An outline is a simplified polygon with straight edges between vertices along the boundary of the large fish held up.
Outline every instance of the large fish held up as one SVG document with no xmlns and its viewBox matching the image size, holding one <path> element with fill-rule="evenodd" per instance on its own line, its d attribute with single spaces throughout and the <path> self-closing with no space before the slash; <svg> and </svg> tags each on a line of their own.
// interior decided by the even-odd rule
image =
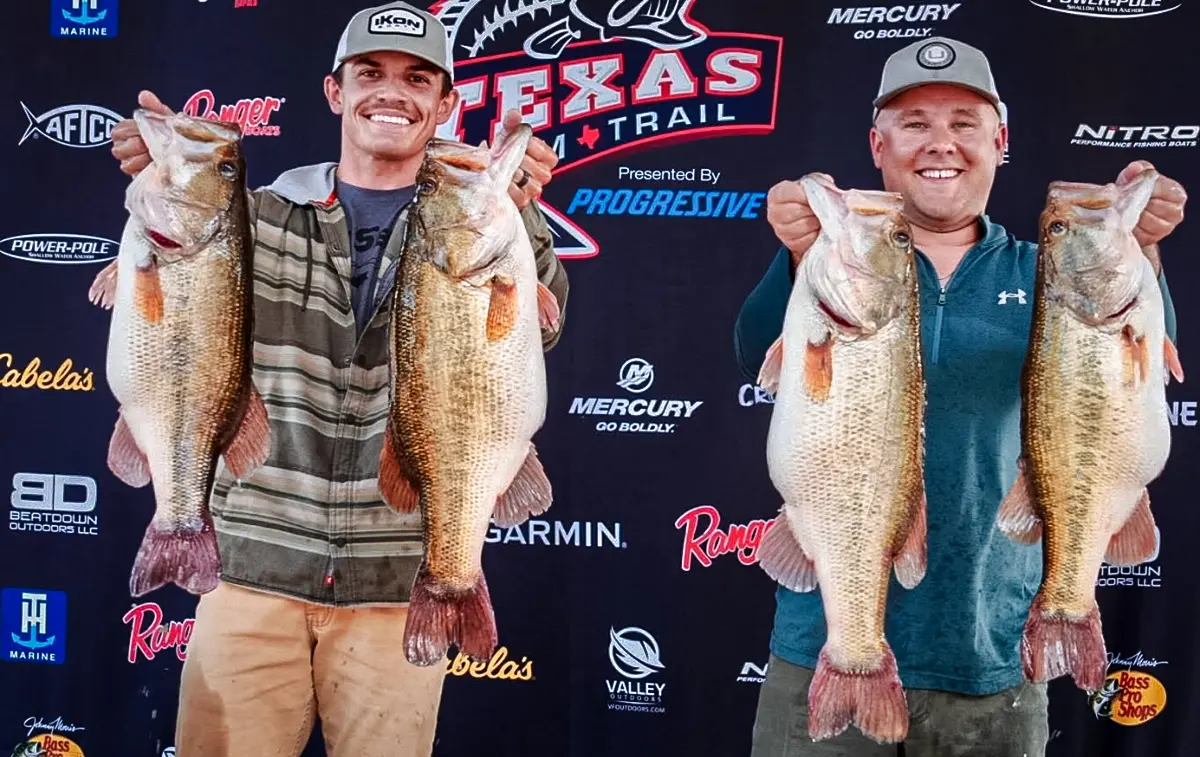
<svg viewBox="0 0 1200 757">
<path fill-rule="evenodd" d="M 760 566 L 778 583 L 798 593 L 820 588 L 828 634 L 809 691 L 809 734 L 815 741 L 837 736 L 851 724 L 878 743 L 898 742 L 906 737 L 910 717 L 895 658 L 883 632 L 890 570 L 907 590 L 919 585 L 926 570 L 926 509 L 923 470 L 924 387 L 920 337 L 917 268 L 910 227 L 903 215 L 903 200 L 898 193 L 838 189 L 816 174 L 799 180 L 821 225 L 820 235 L 798 264 L 780 338 L 768 350 L 758 382 L 776 395 L 767 442 L 769 474 L 785 503 L 760 547 Z"/>
<path fill-rule="evenodd" d="M 1162 472 L 1170 452 L 1170 430 L 1165 392 L 1169 372 L 1182 382 L 1184 374 L 1165 328 L 1163 301 L 1154 270 L 1132 234 L 1159 175 L 1149 169 L 1123 185 L 1052 182 L 1041 218 L 1033 319 L 1022 377 L 1022 450 L 1017 478 L 1000 507 L 998 527 L 1018 544 L 1043 543 L 1043 577 L 1024 628 L 1022 655 L 1026 680 L 1042 682 L 1069 674 L 1080 688 L 1094 692 L 1102 687 L 1108 662 L 1094 590 L 1101 563 L 1132 566 L 1148 559 L 1156 548 L 1156 532 L 1146 486 Z"/>
<path fill-rule="evenodd" d="M 107 381 L 120 409 L 108 451 L 107 465 L 120 480 L 136 489 L 152 483 L 157 510 L 146 530 L 132 570 L 129 591 L 137 598 L 170 582 L 196 595 L 213 590 L 219 581 L 220 561 L 208 500 L 220 456 L 237 477 L 244 478 L 266 460 L 271 445 L 266 409 L 252 381 L 252 306 L 251 245 L 241 133 L 235 125 L 179 114 L 164 116 L 138 108 L 133 117 L 153 161 L 129 185 L 124 203 L 129 214 L 116 260 L 98 274 L 88 294 L 92 302 L 112 311 L 106 362 Z"/>
<path fill-rule="evenodd" d="M 398 511 L 422 514 L 424 556 L 413 585 L 404 638 L 406 658 L 417 666 L 442 662 L 451 644 L 467 657 L 488 659 L 497 645 L 496 623 L 482 567 L 482 549 L 490 518 L 503 527 L 516 525 L 549 509 L 553 493 L 531 440 L 544 421 L 547 397 L 541 326 L 558 323 L 559 311 L 555 297 L 537 278 L 535 254 L 508 187 L 533 132 L 524 124 L 499 136 L 491 147 L 432 139 L 417 178 L 419 190 L 391 304 L 391 407 L 380 459 L 379 487 L 385 501 Z"/>
</svg>

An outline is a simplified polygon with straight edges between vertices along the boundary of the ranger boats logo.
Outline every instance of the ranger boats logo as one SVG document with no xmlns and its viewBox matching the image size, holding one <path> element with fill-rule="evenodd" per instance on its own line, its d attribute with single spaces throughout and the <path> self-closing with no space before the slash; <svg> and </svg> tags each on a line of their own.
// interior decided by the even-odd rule
<svg viewBox="0 0 1200 757">
<path fill-rule="evenodd" d="M 662 422 L 666 419 L 689 419 L 704 401 L 696 400 L 635 398 L 620 397 L 616 398 L 574 397 L 568 414 L 634 417 L 639 419 L 648 416 L 655 422 L 631 421 L 598 421 L 594 430 L 601 432 L 636 433 L 675 433 L 678 422 Z M 654 365 L 638 356 L 625 361 L 619 369 L 616 385 L 632 394 L 639 395 L 650 389 L 654 382 Z"/>
<path fill-rule="evenodd" d="M 460 103 L 437 135 L 476 144 L 498 132 L 504 113 L 518 107 L 536 134 L 560 156 L 555 175 L 638 146 L 714 137 L 771 133 L 774 129 L 783 38 L 772 35 L 714 32 L 689 17 L 694 0 L 439 0 L 429 9 L 446 25 L 455 66 Z M 543 196 L 540 204 L 561 258 L 588 258 L 600 252 L 596 241 Z"/>
</svg>

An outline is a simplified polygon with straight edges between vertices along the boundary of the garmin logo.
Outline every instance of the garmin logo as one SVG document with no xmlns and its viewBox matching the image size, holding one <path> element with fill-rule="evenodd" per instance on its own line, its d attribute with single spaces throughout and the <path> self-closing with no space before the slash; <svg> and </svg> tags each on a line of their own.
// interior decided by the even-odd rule
<svg viewBox="0 0 1200 757">
<path fill-rule="evenodd" d="M 374 14 L 369 18 L 368 25 L 369 32 L 375 34 L 400 34 L 412 36 L 425 36 L 425 19 L 414 12 L 402 8 L 381 11 Z"/>
</svg>

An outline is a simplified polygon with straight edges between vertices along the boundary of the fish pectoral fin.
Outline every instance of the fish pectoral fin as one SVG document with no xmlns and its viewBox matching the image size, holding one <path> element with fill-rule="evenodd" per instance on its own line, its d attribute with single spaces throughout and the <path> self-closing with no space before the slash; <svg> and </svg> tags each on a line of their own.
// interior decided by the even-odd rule
<svg viewBox="0 0 1200 757">
<path fill-rule="evenodd" d="M 164 306 L 162 289 L 157 266 L 153 261 L 146 267 L 138 267 L 136 270 L 134 288 L 134 299 L 138 310 L 146 320 L 152 323 L 162 322 Z"/>
<path fill-rule="evenodd" d="M 770 577 L 784 587 L 796 592 L 808 592 L 817 587 L 817 575 L 813 561 L 804 551 L 793 531 L 785 513 L 781 510 L 780 514 L 771 522 L 760 544 L 759 551 L 759 565 Z"/>
<path fill-rule="evenodd" d="M 88 292 L 89 302 L 104 309 L 111 309 L 114 303 L 116 292 L 118 276 L 118 261 L 114 259 L 97 274 Z"/>
<path fill-rule="evenodd" d="M 895 574 L 898 581 L 905 589 L 914 589 L 924 578 L 927 566 L 927 507 L 926 494 L 922 483 L 918 496 L 914 497 L 916 503 L 913 509 L 909 531 L 905 541 L 893 562 Z"/>
<path fill-rule="evenodd" d="M 390 420 L 385 429 L 383 447 L 380 454 L 378 479 L 380 492 L 385 502 L 396 511 L 404 513 L 415 512 L 419 505 L 419 495 L 412 483 L 401 469 L 400 462 L 392 440 L 392 428 Z"/>
<path fill-rule="evenodd" d="M 1153 516 L 1150 509 L 1150 503 L 1148 491 L 1144 489 L 1137 505 L 1123 525 L 1110 539 L 1105 556 L 1105 563 L 1121 566 L 1138 565 L 1148 560 L 1155 552 L 1158 546 L 1158 537 Z"/>
<path fill-rule="evenodd" d="M 505 528 L 521 525 L 533 516 L 541 515 L 548 510 L 552 502 L 552 487 L 537 456 L 536 449 L 532 443 L 521 467 L 505 492 L 498 496 L 492 519 L 496 525 Z"/>
<path fill-rule="evenodd" d="M 238 430 L 224 451 L 223 455 L 226 465 L 239 481 L 243 480 L 259 467 L 266 462 L 270 451 L 270 430 L 268 418 L 263 399 L 255 386 L 251 384 L 249 392 L 250 396 Z"/>
<path fill-rule="evenodd" d="M 828 398 L 833 379 L 833 370 L 832 353 L 834 341 L 831 334 L 827 333 L 822 343 L 807 342 L 805 353 L 805 386 L 810 397 L 817 401 L 823 401 Z"/>
<path fill-rule="evenodd" d="M 1018 462 L 1019 471 L 1015 481 L 1000 506 L 997 521 L 998 528 L 1018 544 L 1032 545 L 1041 539 L 1043 526 L 1041 518 L 1034 509 L 1027 472 L 1027 461 L 1023 456 Z"/>
<path fill-rule="evenodd" d="M 1169 370 L 1170 376 L 1173 376 L 1180 383 L 1184 383 L 1184 374 L 1175 345 L 1169 337 L 1164 336 L 1164 355 L 1165 363 Z M 1167 381 L 1169 384 L 1169 377 Z"/>
<path fill-rule="evenodd" d="M 1123 377 L 1125 386 L 1137 386 L 1146 380 L 1149 375 L 1150 359 L 1145 336 L 1136 334 L 1131 326 L 1127 325 L 1121 330 L 1121 336 L 1123 351 Z"/>
<path fill-rule="evenodd" d="M 779 336 L 767 351 L 757 379 L 758 384 L 769 393 L 774 394 L 777 390 L 782 370 L 783 352 L 783 337 Z"/>
<path fill-rule="evenodd" d="M 509 276 L 496 275 L 489 283 L 490 291 L 490 301 L 486 324 L 488 341 L 497 341 L 508 335 L 515 326 L 518 313 L 518 295 L 515 283 Z"/>
<path fill-rule="evenodd" d="M 537 285 L 537 299 L 540 328 L 554 330 L 558 328 L 561 313 L 558 300 L 548 287 L 539 281 Z"/>
<path fill-rule="evenodd" d="M 108 467 L 119 480 L 134 488 L 141 488 L 150 483 L 151 479 L 148 461 L 136 441 L 123 415 L 119 415 L 114 431 L 110 439 L 107 460 Z"/>
</svg>

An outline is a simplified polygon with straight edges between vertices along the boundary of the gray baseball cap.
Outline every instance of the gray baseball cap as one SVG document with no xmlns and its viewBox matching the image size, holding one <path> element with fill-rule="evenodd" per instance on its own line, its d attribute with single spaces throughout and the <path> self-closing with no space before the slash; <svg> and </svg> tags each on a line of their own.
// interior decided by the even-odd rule
<svg viewBox="0 0 1200 757">
<path fill-rule="evenodd" d="M 932 37 L 911 44 L 892 54 L 885 63 L 878 93 L 873 103 L 875 107 L 874 117 L 887 101 L 908 89 L 925 84 L 940 83 L 957 85 L 978 93 L 988 99 L 997 109 L 1003 119 L 1006 114 L 997 91 L 987 58 L 979 49 L 959 41 L 943 37 Z"/>
<path fill-rule="evenodd" d="M 355 14 L 348 23 L 340 38 L 333 66 L 333 71 L 348 58 L 372 52 L 389 51 L 407 53 L 436 65 L 453 80 L 453 62 L 449 48 L 447 30 L 436 17 L 405 2 L 392 2 L 365 9 Z"/>
</svg>

